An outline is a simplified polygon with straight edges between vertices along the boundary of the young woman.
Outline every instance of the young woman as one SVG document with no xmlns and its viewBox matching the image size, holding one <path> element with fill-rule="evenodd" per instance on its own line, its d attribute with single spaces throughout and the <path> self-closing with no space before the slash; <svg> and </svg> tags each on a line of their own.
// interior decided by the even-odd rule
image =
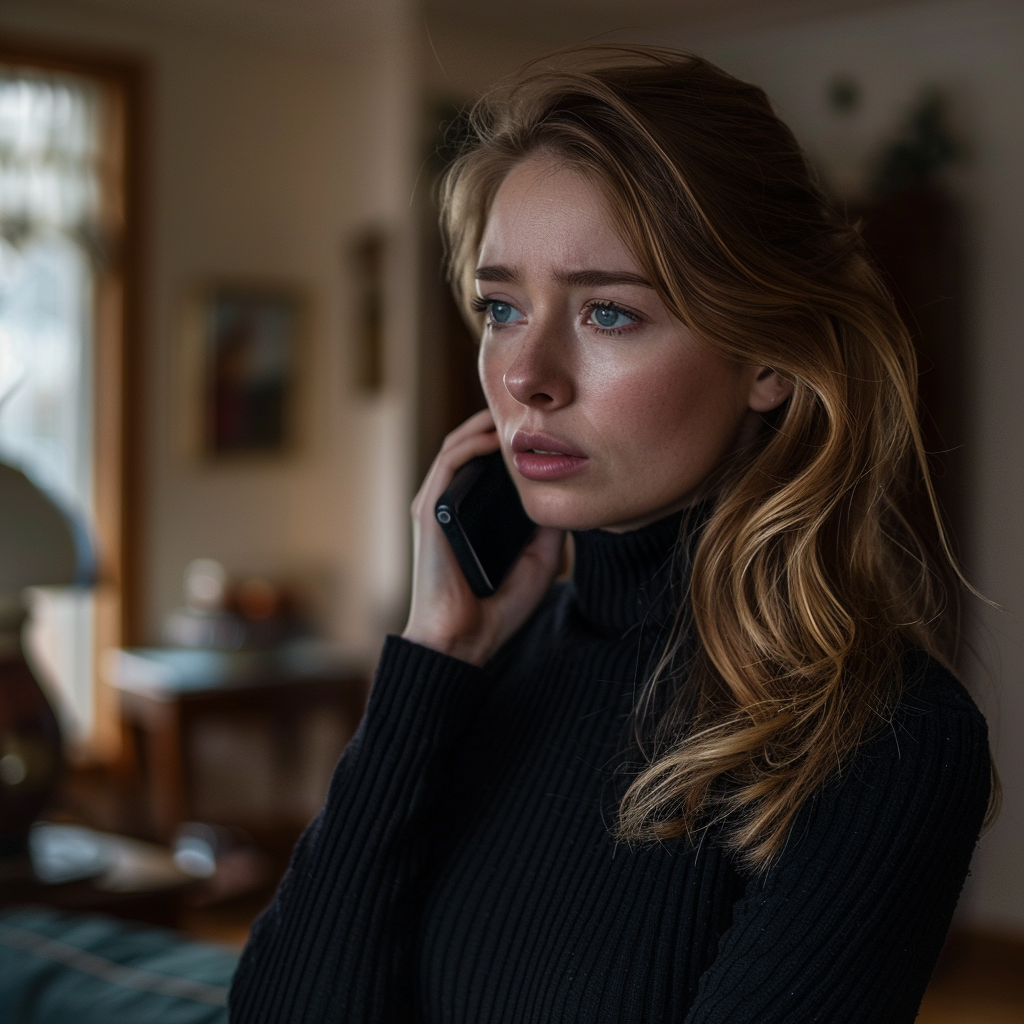
<svg viewBox="0 0 1024 1024">
<path fill-rule="evenodd" d="M 730 1022 L 912 1022 L 947 929 L 990 798 L 986 724 L 955 677 L 957 575 L 947 555 L 916 422 L 914 348 L 858 238 L 815 188 L 796 142 L 760 92 L 697 58 L 659 49 L 588 50 L 552 69 L 530 71 L 476 112 L 474 138 L 446 176 L 442 204 L 454 288 L 481 333 L 479 369 L 489 407 L 448 436 L 413 505 L 416 568 L 407 630 L 385 642 L 364 724 L 339 763 L 325 808 L 303 837 L 275 901 L 256 924 L 230 994 L 234 1022 Z M 432 514 L 435 501 L 467 459 L 499 449 L 539 532 L 494 597 L 473 597 Z M 567 531 L 573 535 L 573 578 L 555 583 Z"/>
</svg>

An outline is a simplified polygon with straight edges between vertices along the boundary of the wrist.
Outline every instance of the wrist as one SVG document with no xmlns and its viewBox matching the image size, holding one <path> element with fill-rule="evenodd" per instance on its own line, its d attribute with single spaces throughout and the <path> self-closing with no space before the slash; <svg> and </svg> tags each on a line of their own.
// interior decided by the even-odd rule
<svg viewBox="0 0 1024 1024">
<path fill-rule="evenodd" d="M 479 638 L 469 638 L 437 635 L 423 630 L 419 630 L 410 624 L 401 634 L 401 638 L 428 648 L 447 656 L 452 657 L 481 668 L 493 652 L 490 645 Z"/>
</svg>

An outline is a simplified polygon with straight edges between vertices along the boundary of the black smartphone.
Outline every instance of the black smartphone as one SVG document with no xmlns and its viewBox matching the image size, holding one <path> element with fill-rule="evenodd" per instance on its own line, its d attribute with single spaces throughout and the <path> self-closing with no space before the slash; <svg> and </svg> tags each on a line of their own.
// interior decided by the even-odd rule
<svg viewBox="0 0 1024 1024">
<path fill-rule="evenodd" d="M 524 510 L 516 488 L 506 468 L 500 452 L 473 458 L 457 471 L 451 483 L 435 505 L 435 516 L 450 543 L 469 586 L 477 597 L 490 596 L 496 591 L 523 549 L 535 533 L 536 526 Z"/>
</svg>

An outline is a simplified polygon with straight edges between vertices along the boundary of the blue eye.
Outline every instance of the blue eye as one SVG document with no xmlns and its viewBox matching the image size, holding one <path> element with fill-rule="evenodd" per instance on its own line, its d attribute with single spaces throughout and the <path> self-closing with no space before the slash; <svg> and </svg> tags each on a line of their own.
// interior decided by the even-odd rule
<svg viewBox="0 0 1024 1024">
<path fill-rule="evenodd" d="M 489 304 L 489 314 L 492 321 L 499 324 L 505 324 L 522 318 L 522 315 L 515 307 L 508 303 L 498 301 L 494 301 Z"/>
<path fill-rule="evenodd" d="M 589 316 L 594 324 L 603 329 L 619 329 L 627 327 L 635 323 L 638 318 L 612 305 L 597 305 L 590 308 Z"/>
<path fill-rule="evenodd" d="M 487 317 L 487 323 L 493 326 L 502 326 L 525 319 L 523 314 L 515 307 L 509 303 L 503 301 L 479 297 L 473 299 L 471 304 L 474 311 L 480 313 L 485 313 Z"/>
</svg>

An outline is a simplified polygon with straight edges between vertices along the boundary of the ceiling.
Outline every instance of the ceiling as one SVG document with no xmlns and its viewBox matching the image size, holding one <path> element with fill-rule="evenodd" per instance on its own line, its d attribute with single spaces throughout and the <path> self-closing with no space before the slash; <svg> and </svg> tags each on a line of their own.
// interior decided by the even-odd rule
<svg viewBox="0 0 1024 1024">
<path fill-rule="evenodd" d="M 62 0 L 71 7 L 133 12 L 172 23 L 216 27 L 229 31 L 336 42 L 355 29 L 385 25 L 410 5 L 428 26 L 453 25 L 516 36 L 534 35 L 540 38 L 570 37 L 580 39 L 615 30 L 644 32 L 662 26 L 691 26 L 713 32 L 759 27 L 763 25 L 897 5 L 893 0 Z"/>
<path fill-rule="evenodd" d="M 172 25 L 217 29 L 234 35 L 253 35 L 304 42 L 336 43 L 354 30 L 386 26 L 401 14 L 409 0 L 50 0 L 55 3 L 81 10 L 105 11 L 130 14 Z"/>
<path fill-rule="evenodd" d="M 425 0 L 424 6 L 428 19 L 438 18 L 497 31 L 504 29 L 522 35 L 522 26 L 554 28 L 561 34 L 569 32 L 577 39 L 608 31 L 650 30 L 662 26 L 690 26 L 711 32 L 748 29 L 766 25 L 899 5 L 893 0 L 506 0 Z"/>
</svg>

